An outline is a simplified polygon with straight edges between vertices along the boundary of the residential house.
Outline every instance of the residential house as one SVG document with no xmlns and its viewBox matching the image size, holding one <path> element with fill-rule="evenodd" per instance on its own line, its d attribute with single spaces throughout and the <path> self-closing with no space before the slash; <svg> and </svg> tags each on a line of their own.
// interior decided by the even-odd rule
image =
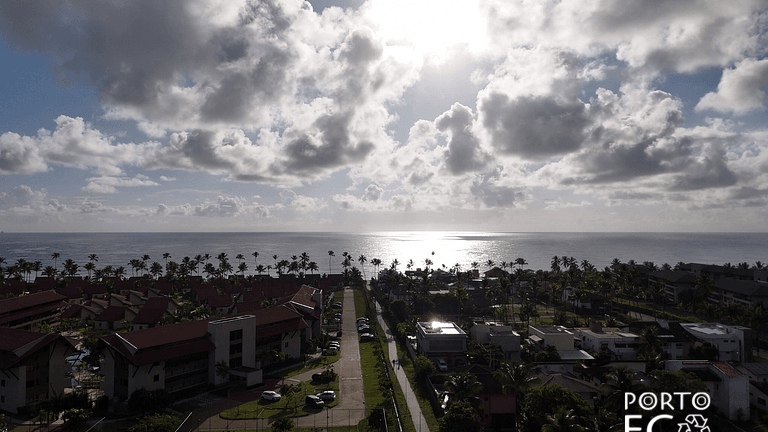
<svg viewBox="0 0 768 432">
<path fill-rule="evenodd" d="M 490 322 L 488 323 L 475 323 L 470 329 L 470 338 L 481 345 L 489 344 L 493 344 L 499 347 L 504 354 L 504 359 L 509 360 L 516 360 L 520 358 L 521 347 L 520 342 L 520 335 L 513 330 L 512 326 L 500 325 Z"/>
<path fill-rule="evenodd" d="M 640 336 L 634 333 L 621 330 L 617 328 L 603 328 L 600 322 L 591 322 L 589 328 L 574 329 L 581 338 L 582 349 L 591 352 L 597 353 L 606 348 L 611 354 L 614 360 L 636 360 L 640 346 Z"/>
<path fill-rule="evenodd" d="M 727 361 L 752 362 L 752 344 L 751 329 L 741 326 L 731 326 L 718 323 L 680 323 L 684 329 L 701 342 L 707 342 L 718 348 L 718 360 Z"/>
<path fill-rule="evenodd" d="M 452 322 L 448 322 L 432 321 L 433 322 L 417 322 L 416 327 L 417 352 L 422 355 L 433 360 L 442 359 L 452 365 L 462 365 L 466 363 L 466 348 L 468 336 L 459 326 Z"/>
<path fill-rule="evenodd" d="M 674 372 L 681 371 L 693 373 L 705 382 L 712 406 L 714 407 L 730 420 L 748 420 L 750 416 L 749 377 L 724 361 L 682 360 L 669 360 L 665 362 L 666 370 Z"/>
<path fill-rule="evenodd" d="M 133 321 L 137 314 L 132 308 L 124 306 L 108 306 L 105 310 L 98 314 L 94 319 L 95 328 L 102 330 L 110 330 L 115 331 L 129 327 L 131 322 Z"/>
<path fill-rule="evenodd" d="M 16 414 L 26 409 L 32 409 L 38 404 L 55 395 L 62 394 L 69 381 L 64 373 L 71 369 L 65 358 L 75 349 L 63 336 L 8 328 L 1 328 L 0 333 L 0 410 Z"/>
</svg>

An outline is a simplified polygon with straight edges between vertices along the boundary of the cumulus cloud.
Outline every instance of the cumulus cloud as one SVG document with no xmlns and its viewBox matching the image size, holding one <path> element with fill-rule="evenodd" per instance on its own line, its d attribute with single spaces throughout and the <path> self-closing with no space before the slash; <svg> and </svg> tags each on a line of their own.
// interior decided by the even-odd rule
<svg viewBox="0 0 768 432">
<path fill-rule="evenodd" d="M 483 169 L 487 164 L 489 157 L 480 146 L 480 141 L 472 132 L 472 127 L 474 120 L 472 112 L 469 108 L 457 103 L 452 106 L 450 110 L 438 117 L 435 121 L 436 128 L 448 136 L 448 147 L 444 154 L 445 164 L 449 172 L 454 175 L 458 175 Z"/>
<path fill-rule="evenodd" d="M 159 184 L 150 180 L 145 176 L 139 175 L 133 178 L 121 177 L 112 177 L 108 176 L 96 177 L 87 179 L 88 183 L 82 190 L 86 192 L 106 194 L 118 192 L 118 187 L 158 186 Z"/>
<path fill-rule="evenodd" d="M 768 97 L 765 90 L 768 85 L 768 59 L 757 60 L 753 59 L 746 59 L 736 64 L 733 69 L 726 69 L 723 73 L 716 92 L 711 92 L 705 95 L 696 106 L 696 110 L 703 110 L 710 109 L 722 112 L 730 112 L 738 114 L 743 114 L 749 111 L 763 107 L 768 101 Z"/>
</svg>

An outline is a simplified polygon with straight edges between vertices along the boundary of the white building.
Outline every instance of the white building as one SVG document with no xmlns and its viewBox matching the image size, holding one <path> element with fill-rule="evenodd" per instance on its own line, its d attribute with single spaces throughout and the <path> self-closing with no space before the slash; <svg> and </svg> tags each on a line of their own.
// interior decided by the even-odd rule
<svg viewBox="0 0 768 432">
<path fill-rule="evenodd" d="M 470 330 L 470 337 L 477 343 L 482 345 L 491 343 L 499 347 L 504 354 L 504 359 L 511 360 L 519 359 L 521 350 L 520 341 L 520 335 L 513 330 L 512 326 L 497 325 L 494 323 L 476 323 Z"/>
<path fill-rule="evenodd" d="M 617 328 L 603 328 L 598 322 L 588 328 L 575 329 L 582 338 L 582 348 L 588 351 L 595 352 L 599 352 L 602 347 L 607 348 L 613 355 L 613 360 L 636 360 L 640 345 L 640 336 L 634 333 L 621 330 Z"/>
<path fill-rule="evenodd" d="M 750 406 L 749 377 L 737 370 L 727 363 L 722 361 L 713 362 L 698 360 L 669 360 L 665 362 L 666 370 L 674 372 L 681 371 L 690 372 L 699 375 L 703 372 L 709 372 L 712 378 L 704 379 L 712 405 L 721 413 L 730 420 L 735 420 L 741 417 L 744 421 L 750 418 Z"/>
<path fill-rule="evenodd" d="M 452 322 L 445 322 L 433 321 L 431 322 L 418 322 L 416 326 L 417 334 L 417 349 L 418 353 L 426 357 L 434 360 L 439 359 L 443 359 L 450 364 L 455 365 L 465 364 L 466 360 L 466 347 L 468 336 L 459 326 Z"/>
<path fill-rule="evenodd" d="M 680 323 L 683 328 L 700 341 L 710 343 L 718 349 L 719 355 L 718 360 L 725 361 L 751 362 L 752 358 L 752 354 L 751 337 L 749 337 L 750 329 L 742 326 L 730 326 L 717 323 Z"/>
</svg>

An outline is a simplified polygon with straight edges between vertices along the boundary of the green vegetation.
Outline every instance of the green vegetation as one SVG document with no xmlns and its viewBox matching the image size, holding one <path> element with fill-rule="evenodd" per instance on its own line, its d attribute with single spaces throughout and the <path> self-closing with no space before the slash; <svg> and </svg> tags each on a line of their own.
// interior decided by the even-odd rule
<svg viewBox="0 0 768 432">
<path fill-rule="evenodd" d="M 279 401 L 267 401 L 260 399 L 242 404 L 230 409 L 223 411 L 220 415 L 221 418 L 230 420 L 257 419 L 269 419 L 270 421 L 285 417 L 298 417 L 318 413 L 318 409 L 306 407 L 304 403 L 304 399 L 306 395 L 318 393 L 327 390 L 334 390 L 338 395 L 339 387 L 339 380 L 338 376 L 334 381 L 324 384 L 309 382 L 304 382 L 297 384 L 299 390 L 293 398 L 284 397 Z M 326 406 L 331 408 L 339 404 L 339 398 L 331 402 L 326 402 Z"/>
</svg>

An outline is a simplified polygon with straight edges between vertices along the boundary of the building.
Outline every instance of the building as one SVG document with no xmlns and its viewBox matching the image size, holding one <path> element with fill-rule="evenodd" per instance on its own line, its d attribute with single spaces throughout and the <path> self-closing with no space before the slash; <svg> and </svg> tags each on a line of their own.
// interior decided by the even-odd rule
<svg viewBox="0 0 768 432">
<path fill-rule="evenodd" d="M 201 391 L 209 386 L 215 386 L 229 379 L 244 381 L 247 386 L 253 386 L 262 382 L 262 365 L 275 361 L 275 352 L 286 358 L 299 358 L 309 327 L 300 313 L 288 305 L 259 310 L 258 315 L 242 314 L 217 319 L 203 320 L 157 327 L 102 337 L 100 345 L 105 361 L 102 371 L 106 377 L 101 388 L 114 404 L 126 401 L 134 391 L 140 388 L 151 390 L 162 388 L 173 394 Z M 221 365 L 225 365 L 228 373 L 222 373 Z"/>
<path fill-rule="evenodd" d="M 712 406 L 730 420 L 735 420 L 739 419 L 748 420 L 750 415 L 749 379 L 747 375 L 743 374 L 727 363 L 722 361 L 715 362 L 696 360 L 670 360 L 665 362 L 666 370 L 674 372 L 681 371 L 693 373 L 706 383 Z"/>
<path fill-rule="evenodd" d="M 599 322 L 591 322 L 589 328 L 576 329 L 582 340 L 582 348 L 588 351 L 597 353 L 604 349 L 610 350 L 613 360 L 636 360 L 640 346 L 640 336 L 631 332 L 622 331 L 617 328 L 603 328 Z"/>
<path fill-rule="evenodd" d="M 512 326 L 498 325 L 494 323 L 475 323 L 470 330 L 470 338 L 481 345 L 489 344 L 493 344 L 499 347 L 503 351 L 505 360 L 516 360 L 520 358 L 521 345 L 520 344 L 520 335 L 513 330 Z"/>
<path fill-rule="evenodd" d="M 59 314 L 70 305 L 66 301 L 66 297 L 53 291 L 45 291 L 38 293 L 19 296 L 0 300 L 0 326 L 5 327 L 25 329 L 29 330 L 44 322 L 49 323 L 57 319 Z"/>
<path fill-rule="evenodd" d="M 578 336 L 573 330 L 557 325 L 544 325 L 542 326 L 529 326 L 529 336 L 527 341 L 535 351 L 543 351 L 550 347 L 554 348 L 562 361 L 570 366 L 575 362 L 581 360 L 593 360 L 594 358 L 584 350 L 576 348 L 576 344 L 579 340 Z"/>
<path fill-rule="evenodd" d="M 710 343 L 718 349 L 718 360 L 725 361 L 752 362 L 752 344 L 751 329 L 741 326 L 732 326 L 716 323 L 680 323 L 682 327 L 698 340 L 702 342 Z"/>
<path fill-rule="evenodd" d="M 417 352 L 422 355 L 433 360 L 440 359 L 444 359 L 448 363 L 452 365 L 461 365 L 466 363 L 466 355 L 467 335 L 459 326 L 452 322 L 445 322 L 433 321 L 431 322 L 418 322 L 416 325 Z"/>
<path fill-rule="evenodd" d="M 0 333 L 0 410 L 16 413 L 46 400 L 55 394 L 62 394 L 69 380 L 64 374 L 71 369 L 65 357 L 74 351 L 74 347 L 61 335 L 33 332 L 19 329 L 1 328 Z"/>
<path fill-rule="evenodd" d="M 140 388 L 148 390 L 163 389 L 172 394 L 187 391 L 195 391 L 224 382 L 229 378 L 217 372 L 216 364 L 223 361 L 229 369 L 229 374 L 243 379 L 249 385 L 256 385 L 262 381 L 260 365 L 255 362 L 255 318 L 252 314 L 215 320 L 203 320 L 102 337 L 102 350 L 105 360 L 102 370 L 106 377 L 102 384 L 102 389 L 111 400 L 119 403 L 127 400 L 134 391 Z"/>
</svg>

